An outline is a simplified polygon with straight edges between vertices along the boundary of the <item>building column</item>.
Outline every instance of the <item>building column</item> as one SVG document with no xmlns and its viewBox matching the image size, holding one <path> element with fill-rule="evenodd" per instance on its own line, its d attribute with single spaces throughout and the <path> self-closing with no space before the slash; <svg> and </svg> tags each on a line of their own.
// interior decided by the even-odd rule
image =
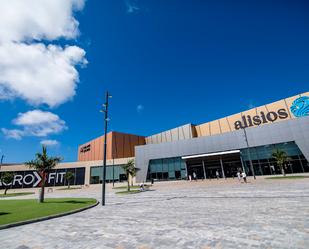
<svg viewBox="0 0 309 249">
<path fill-rule="evenodd" d="M 298 158 L 300 162 L 300 163 L 303 173 L 305 173 L 304 167 L 301 159 L 299 155 L 298 154 Z"/>
<path fill-rule="evenodd" d="M 205 163 L 203 159 L 202 161 L 203 169 L 204 177 L 205 181 L 207 179 L 205 167 Z"/>
<path fill-rule="evenodd" d="M 269 158 L 266 160 L 268 161 L 268 165 L 270 169 L 270 174 L 272 175 L 273 174 L 270 161 L 269 162 Z"/>
<path fill-rule="evenodd" d="M 221 166 L 222 176 L 223 178 L 227 178 L 225 176 L 223 164 L 222 159 L 222 157 L 220 157 L 220 162 Z"/>
<path fill-rule="evenodd" d="M 243 172 L 245 172 L 244 164 L 243 159 L 241 153 L 240 155 L 241 163 Z"/>
<path fill-rule="evenodd" d="M 259 166 L 259 168 L 261 175 L 264 175 L 263 172 L 261 165 L 260 160 L 258 160 Z"/>
<path fill-rule="evenodd" d="M 288 165 L 290 167 L 292 174 L 294 173 L 292 165 L 292 164 L 289 160 Z"/>
<path fill-rule="evenodd" d="M 186 168 L 185 166 L 186 172 L 186 180 L 189 180 L 188 170 L 187 165 L 188 167 L 186 160 L 185 162 Z"/>
<path fill-rule="evenodd" d="M 91 171 L 91 166 L 86 164 L 85 167 L 85 180 L 84 185 L 90 185 Z"/>
</svg>

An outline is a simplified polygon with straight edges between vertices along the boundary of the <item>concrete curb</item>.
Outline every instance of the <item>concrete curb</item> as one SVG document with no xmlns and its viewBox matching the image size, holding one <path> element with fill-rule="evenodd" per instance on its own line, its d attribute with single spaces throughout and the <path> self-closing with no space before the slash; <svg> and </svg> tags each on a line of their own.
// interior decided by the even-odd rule
<svg viewBox="0 0 309 249">
<path fill-rule="evenodd" d="M 95 204 L 82 208 L 78 209 L 63 213 L 52 215 L 35 219 L 28 220 L 14 223 L 6 224 L 8 225 L 0 225 L 0 230 L 11 228 L 23 225 L 39 222 L 52 219 L 61 217 L 77 213 L 81 212 L 94 207 L 98 205 L 101 202 L 97 201 Z"/>
</svg>

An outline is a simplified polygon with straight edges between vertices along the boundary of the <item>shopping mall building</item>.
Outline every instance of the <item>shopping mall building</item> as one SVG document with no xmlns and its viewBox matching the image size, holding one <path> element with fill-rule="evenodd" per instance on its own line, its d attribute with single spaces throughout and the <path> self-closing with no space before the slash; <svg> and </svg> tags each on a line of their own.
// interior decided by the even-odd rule
<svg viewBox="0 0 309 249">
<path fill-rule="evenodd" d="M 237 170 L 243 170 L 249 175 L 265 175 L 280 174 L 280 170 L 272 157 L 273 151 L 277 149 L 285 151 L 289 157 L 289 161 L 286 165 L 286 173 L 298 173 L 309 172 L 309 92 L 308 92 L 258 107 L 233 115 L 198 125 L 188 124 L 147 137 L 115 132 L 107 133 L 107 181 L 122 181 L 126 179 L 124 172 L 121 166 L 131 159 L 135 158 L 136 167 L 140 169 L 136 177 L 136 182 L 144 182 L 152 179 L 159 180 L 177 180 L 186 179 L 195 172 L 198 178 L 203 179 L 214 178 L 217 170 L 223 178 L 235 176 Z M 96 184 L 102 182 L 102 165 L 104 137 L 102 136 L 78 146 L 78 158 L 77 162 L 59 164 L 47 177 L 47 181 L 50 186 L 58 186 L 67 184 L 64 178 L 65 171 L 73 171 L 75 176 L 71 184 L 82 185 Z M 31 187 L 40 185 L 40 176 L 35 172 L 30 170 L 24 165 L 3 165 L 0 171 L 15 171 L 15 176 L 12 187 Z"/>
</svg>

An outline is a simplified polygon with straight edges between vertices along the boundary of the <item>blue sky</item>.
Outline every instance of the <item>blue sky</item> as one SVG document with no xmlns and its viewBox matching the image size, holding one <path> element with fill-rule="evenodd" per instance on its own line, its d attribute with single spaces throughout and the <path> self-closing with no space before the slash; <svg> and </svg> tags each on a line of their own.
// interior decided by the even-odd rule
<svg viewBox="0 0 309 249">
<path fill-rule="evenodd" d="M 69 54 L 77 63 L 70 62 L 79 74 L 79 83 L 76 83 L 76 93 L 55 103 L 53 99 L 45 100 L 45 90 L 40 88 L 43 98 L 13 94 L 7 94 L 7 98 L 1 97 L 0 87 L 0 122 L 2 130 L 0 137 L 0 152 L 5 155 L 5 162 L 22 162 L 32 158 L 39 149 L 41 140 L 51 140 L 58 144 L 49 146 L 50 153 L 63 156 L 65 161 L 76 161 L 78 145 L 103 134 L 103 116 L 99 111 L 104 99 L 104 92 L 108 89 L 113 95 L 110 104 L 110 130 L 143 135 L 148 135 L 189 123 L 199 124 L 244 110 L 250 107 L 268 103 L 303 92 L 308 91 L 309 81 L 309 5 L 307 1 L 229 1 L 141 0 L 137 1 L 123 0 L 90 0 L 72 12 L 79 25 L 79 34 L 72 35 L 44 33 L 44 38 L 31 38 L 31 43 L 53 44 L 60 47 L 75 46 Z M 48 117 L 57 122 L 52 127 L 53 131 L 30 130 L 29 126 L 25 125 L 26 119 L 22 114 L 35 110 L 51 113 Z M 22 129 L 22 135 L 9 138 L 5 130 Z M 29 33 L 23 38 L 14 38 L 29 45 Z M 51 80 L 43 78 L 44 88 Z M 0 63 L 0 73 L 7 66 Z M 60 85 L 57 91 L 64 94 Z M 1 42 L 0 32 L 0 47 L 7 43 Z M 34 67 L 41 67 L 39 61 Z M 84 0 L 71 0 L 79 3 Z"/>
</svg>

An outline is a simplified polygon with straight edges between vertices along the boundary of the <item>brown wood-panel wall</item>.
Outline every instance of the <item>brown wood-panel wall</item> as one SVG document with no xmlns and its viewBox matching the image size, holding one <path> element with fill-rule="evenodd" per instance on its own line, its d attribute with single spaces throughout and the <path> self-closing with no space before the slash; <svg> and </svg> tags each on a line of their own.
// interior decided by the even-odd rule
<svg viewBox="0 0 309 249">
<path fill-rule="evenodd" d="M 140 145 L 145 145 L 145 137 L 117 132 L 111 132 L 107 134 L 107 159 L 115 159 L 120 158 L 135 157 L 135 146 Z M 84 161 L 103 160 L 103 155 L 104 135 L 99 137 L 79 146 L 78 149 L 78 161 Z M 89 150 L 81 152 L 82 148 L 87 148 L 85 147 L 90 146 Z"/>
</svg>

